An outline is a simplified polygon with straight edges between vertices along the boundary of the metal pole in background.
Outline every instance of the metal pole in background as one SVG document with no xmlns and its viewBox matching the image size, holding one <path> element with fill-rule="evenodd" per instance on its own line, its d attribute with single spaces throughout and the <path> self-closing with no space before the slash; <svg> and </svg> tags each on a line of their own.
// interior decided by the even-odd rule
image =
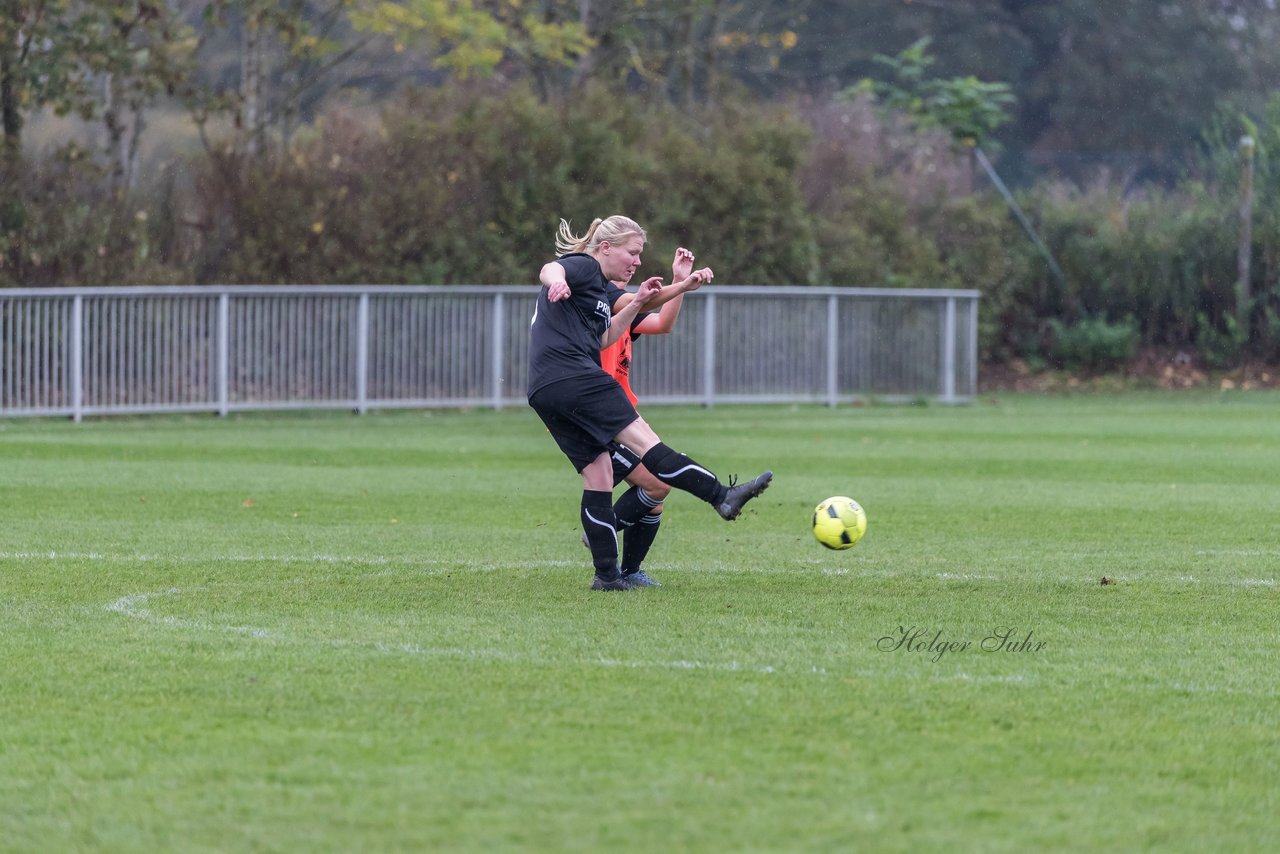
<svg viewBox="0 0 1280 854">
<path fill-rule="evenodd" d="M 83 295 L 78 295 L 73 298 L 71 323 L 70 360 L 71 401 L 73 420 L 78 424 L 82 419 L 83 393 L 83 377 L 82 373 L 83 355 Z"/>
<path fill-rule="evenodd" d="M 955 402 L 956 381 L 956 331 L 956 301 L 954 297 L 948 297 L 945 301 L 942 348 L 942 368 L 943 372 L 941 394 L 943 402 L 951 403 Z"/>
<path fill-rule="evenodd" d="M 367 413 L 368 370 L 369 342 L 369 296 L 366 292 L 360 294 L 358 305 L 357 328 L 356 380 L 357 386 L 357 413 L 362 415 Z"/>
<path fill-rule="evenodd" d="M 506 319 L 505 294 L 495 293 L 490 326 L 491 342 L 491 375 L 492 405 L 495 410 L 501 410 L 504 404 L 503 371 L 506 338 L 505 331 Z"/>
<path fill-rule="evenodd" d="M 979 303 L 977 297 L 967 300 L 968 312 L 968 333 L 967 346 L 969 355 L 968 362 L 968 384 L 965 394 L 971 396 L 976 395 L 978 390 L 978 340 L 979 332 L 978 315 Z"/>
<path fill-rule="evenodd" d="M 224 417 L 229 413 L 229 294 L 224 292 L 219 295 L 216 333 L 217 339 L 216 349 L 217 369 L 217 391 L 218 415 Z"/>
<path fill-rule="evenodd" d="M 1015 218 L 1046 261 L 1059 285 L 1065 287 L 1065 277 L 1061 269 L 1044 243 L 1009 191 L 980 147 L 975 146 L 974 150 L 976 158 L 1010 209 Z"/>
<path fill-rule="evenodd" d="M 703 347 L 703 390 L 704 406 L 709 407 L 713 406 L 715 401 L 715 357 L 716 343 L 715 339 L 716 317 L 716 296 L 714 292 L 709 292 L 706 298 L 706 309 L 702 339 Z"/>
<path fill-rule="evenodd" d="M 838 404 L 838 361 L 839 349 L 838 296 L 834 295 L 828 296 L 827 315 L 827 361 L 826 394 L 828 407 L 835 408 Z"/>
</svg>

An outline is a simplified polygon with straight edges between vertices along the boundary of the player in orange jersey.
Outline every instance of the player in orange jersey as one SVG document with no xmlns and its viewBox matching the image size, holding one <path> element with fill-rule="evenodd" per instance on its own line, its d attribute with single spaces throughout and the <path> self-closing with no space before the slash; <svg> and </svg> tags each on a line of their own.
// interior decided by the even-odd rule
<svg viewBox="0 0 1280 854">
<path fill-rule="evenodd" d="M 642 465 L 639 456 L 623 445 L 613 442 L 609 447 L 616 485 L 624 481 L 632 486 L 614 503 L 615 516 L 624 537 L 620 567 L 623 577 L 633 586 L 659 586 L 658 582 L 643 571 L 642 564 L 657 534 L 665 498 L 671 489 Z M 672 266 L 672 284 L 662 289 L 648 306 L 660 305 L 659 310 L 638 314 L 615 343 L 601 351 L 602 368 L 617 380 L 634 406 L 639 404 L 629 380 L 635 336 L 671 333 L 681 310 L 684 295 L 714 278 L 711 268 L 692 269 L 695 256 L 684 247 L 677 249 Z M 606 298 L 615 314 L 624 309 L 634 296 L 624 289 L 628 281 L 610 282 Z"/>
</svg>

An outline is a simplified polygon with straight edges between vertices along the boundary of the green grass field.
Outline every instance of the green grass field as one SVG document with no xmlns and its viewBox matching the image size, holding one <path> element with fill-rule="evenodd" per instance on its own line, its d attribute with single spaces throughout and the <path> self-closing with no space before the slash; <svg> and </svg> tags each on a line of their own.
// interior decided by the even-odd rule
<svg viewBox="0 0 1280 854">
<path fill-rule="evenodd" d="M 0 423 L 0 851 L 640 850 L 645 851 L 1239 851 L 1280 849 L 1278 509 L 1280 505 L 1280 395 L 1199 393 L 986 398 L 973 406 L 652 408 L 647 415 L 666 441 L 726 475 L 776 470 L 774 486 L 731 525 L 689 495 L 673 496 L 647 567 L 664 588 L 595 594 L 577 520 L 580 482 L 530 412 L 273 415 Z M 866 539 L 847 553 L 823 550 L 807 529 L 812 506 L 832 493 L 855 496 L 871 517 Z"/>
</svg>

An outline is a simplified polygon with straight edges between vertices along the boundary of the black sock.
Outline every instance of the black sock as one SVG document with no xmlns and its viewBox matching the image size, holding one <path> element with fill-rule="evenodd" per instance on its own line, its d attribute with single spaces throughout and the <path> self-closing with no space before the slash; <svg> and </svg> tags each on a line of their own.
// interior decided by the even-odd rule
<svg viewBox="0 0 1280 854">
<path fill-rule="evenodd" d="M 619 497 L 613 506 L 617 525 L 620 530 L 629 528 L 648 514 L 662 502 L 653 498 L 638 486 L 633 486 Z"/>
<path fill-rule="evenodd" d="M 611 492 L 584 489 L 581 504 L 581 520 L 591 552 L 596 574 L 606 579 L 611 579 L 617 576 L 618 547 Z"/>
<path fill-rule="evenodd" d="M 661 518 L 661 510 L 645 515 L 638 523 L 627 529 L 623 537 L 624 542 L 621 569 L 624 576 L 640 570 L 642 564 L 657 534 Z"/>
<path fill-rule="evenodd" d="M 642 463 L 662 482 L 692 494 L 706 502 L 716 504 L 723 500 L 727 490 L 720 483 L 714 474 L 685 455 L 675 451 L 659 441 L 642 457 Z"/>
</svg>

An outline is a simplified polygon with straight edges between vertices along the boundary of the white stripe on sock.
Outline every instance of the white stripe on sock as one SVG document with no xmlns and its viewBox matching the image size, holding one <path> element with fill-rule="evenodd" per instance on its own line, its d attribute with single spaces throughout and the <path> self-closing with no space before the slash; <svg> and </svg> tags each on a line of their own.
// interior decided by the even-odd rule
<svg viewBox="0 0 1280 854">
<path fill-rule="evenodd" d="M 690 464 L 674 472 L 668 473 L 660 473 L 656 475 L 661 479 L 666 479 L 675 477 L 691 469 L 701 472 L 714 479 L 715 475 L 704 468 L 695 464 Z"/>
<path fill-rule="evenodd" d="M 606 522 L 595 518 L 590 512 L 584 508 L 584 514 L 588 520 L 609 530 L 613 534 L 615 542 L 615 549 L 617 546 L 617 532 L 615 527 Z"/>
</svg>

